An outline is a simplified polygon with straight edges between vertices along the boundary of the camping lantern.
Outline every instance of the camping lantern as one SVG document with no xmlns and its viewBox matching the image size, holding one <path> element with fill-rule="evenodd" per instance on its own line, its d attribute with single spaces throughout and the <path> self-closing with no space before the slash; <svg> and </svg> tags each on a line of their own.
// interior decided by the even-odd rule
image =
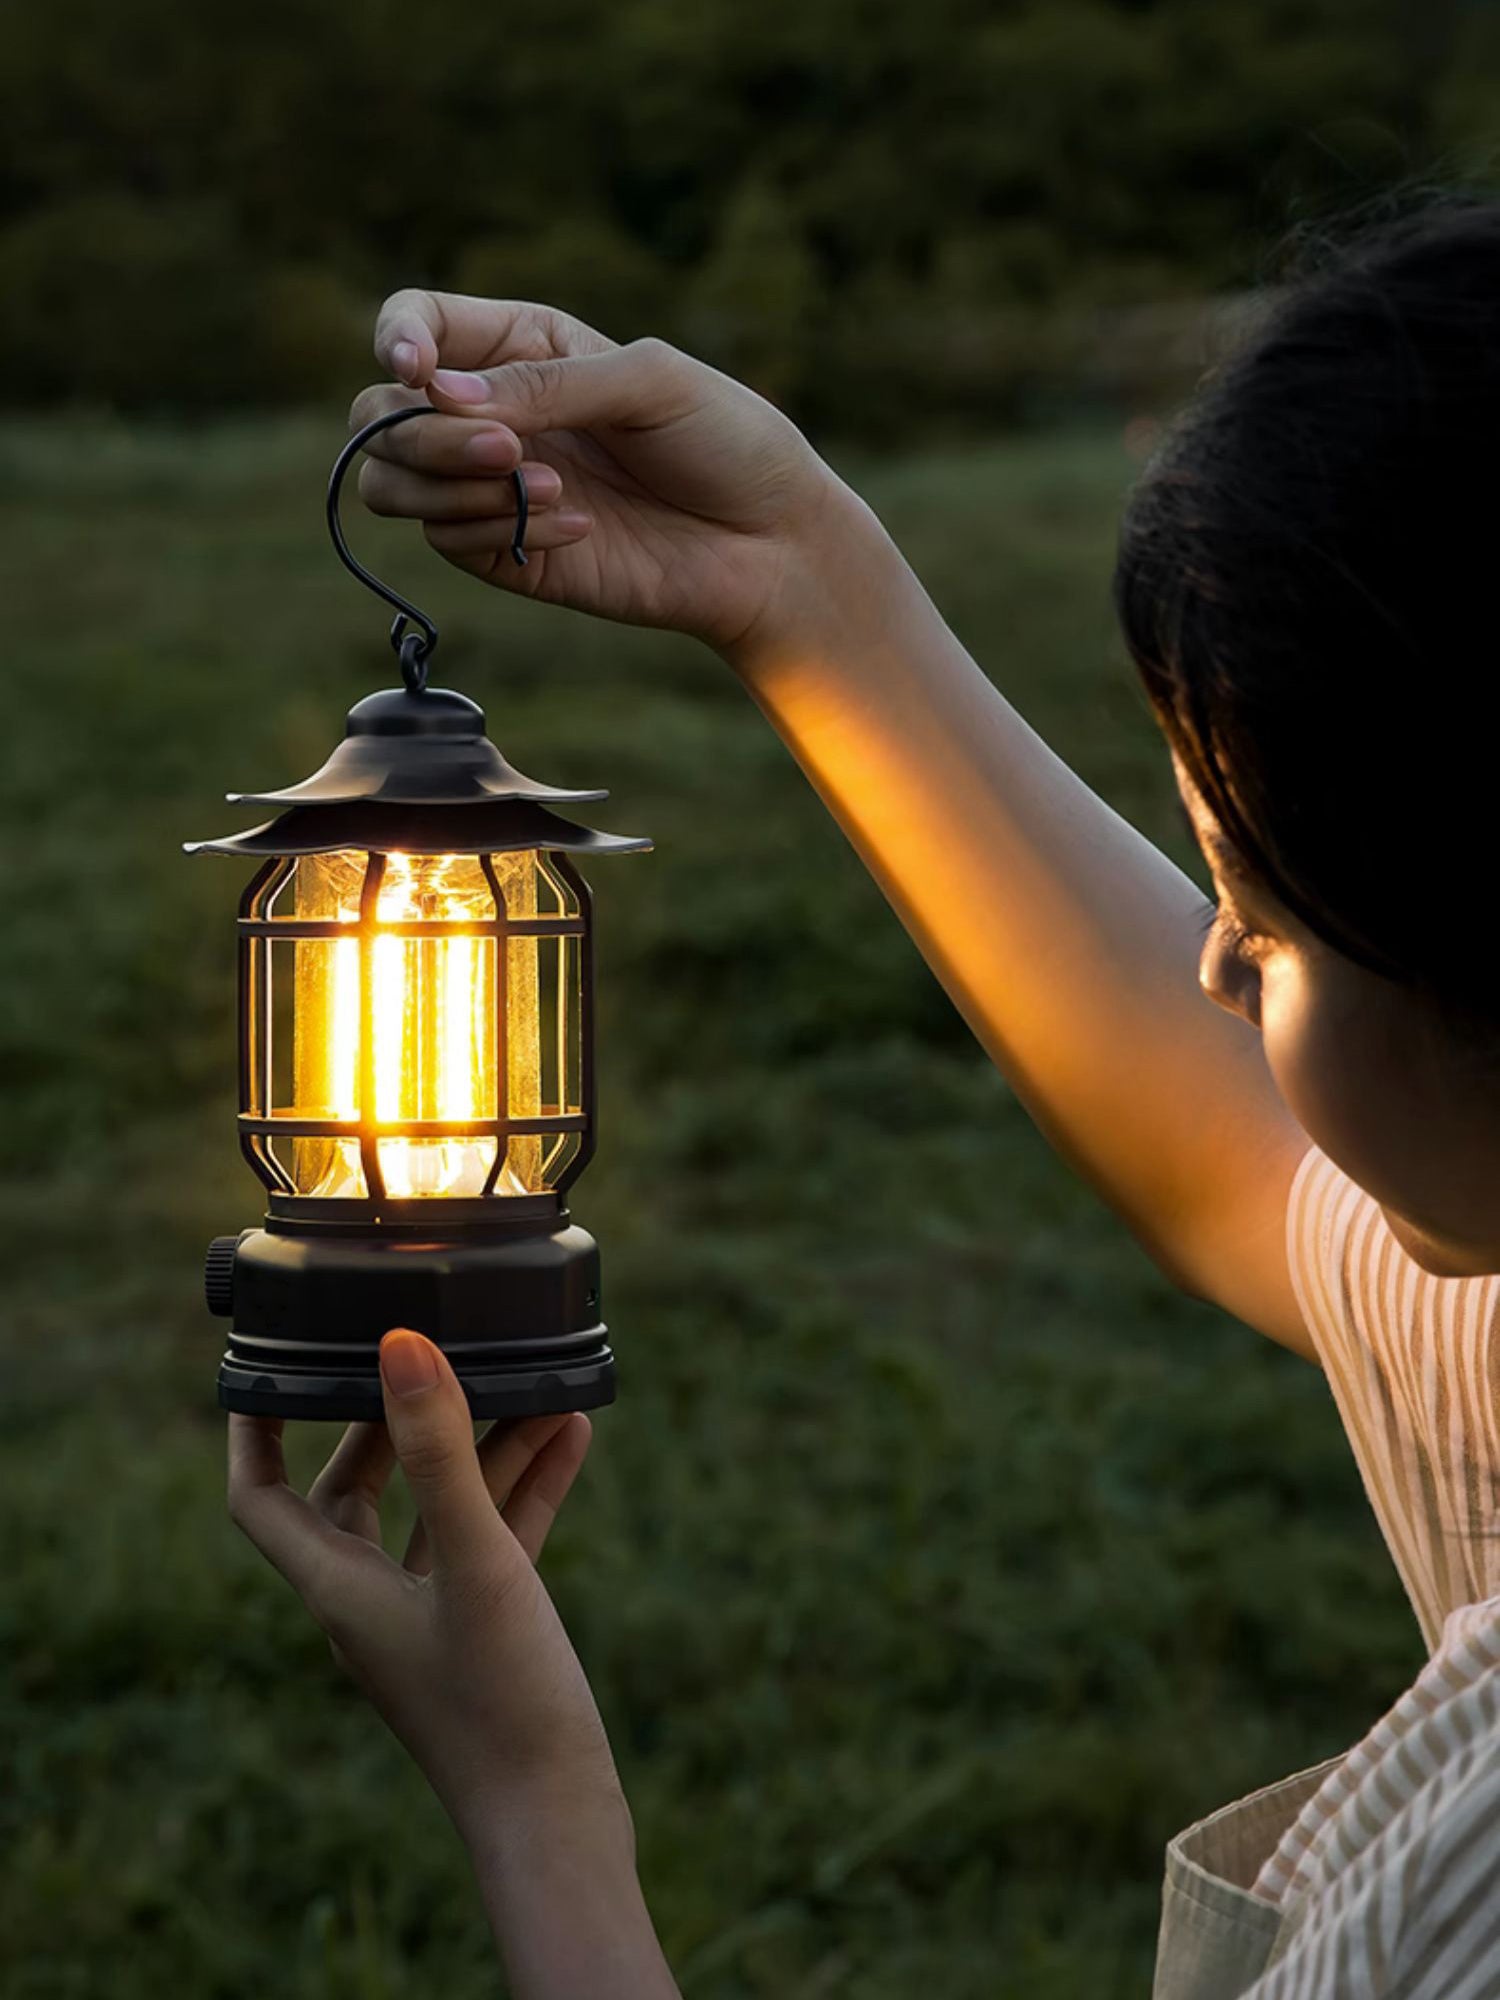
<svg viewBox="0 0 1500 2000">
<path fill-rule="evenodd" d="M 482 710 L 460 694 L 427 686 L 427 663 L 438 635 L 430 620 L 365 571 L 347 550 L 338 519 L 338 489 L 347 464 L 375 431 L 428 412 L 416 406 L 376 420 L 348 442 L 329 481 L 328 520 L 341 559 L 399 611 L 392 632 L 404 685 L 366 697 L 349 712 L 344 740 L 314 775 L 285 789 L 229 798 L 277 813 L 265 824 L 190 848 L 255 860 L 239 909 L 240 1147 L 269 1194 L 262 1228 L 214 1239 L 205 1270 L 208 1308 L 233 1321 L 219 1375 L 219 1402 L 231 1410 L 305 1418 L 379 1417 L 378 1341 L 397 1324 L 419 1329 L 443 1347 L 478 1418 L 591 1408 L 614 1398 L 614 1364 L 600 1310 L 598 1249 L 564 1204 L 595 1146 L 592 903 L 577 858 L 649 848 L 650 842 L 589 830 L 553 810 L 607 796 L 540 785 L 512 767 L 488 738 Z M 524 562 L 525 486 L 518 473 L 515 560 Z"/>
</svg>

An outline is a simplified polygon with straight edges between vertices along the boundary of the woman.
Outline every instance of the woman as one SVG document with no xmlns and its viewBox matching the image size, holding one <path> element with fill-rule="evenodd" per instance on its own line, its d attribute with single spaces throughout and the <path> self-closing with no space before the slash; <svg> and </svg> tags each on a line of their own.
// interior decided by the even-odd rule
<svg viewBox="0 0 1500 2000">
<path fill-rule="evenodd" d="M 387 435 L 362 484 L 375 511 L 419 519 L 433 548 L 482 579 L 604 616 L 695 632 L 737 673 L 824 797 L 956 1003 L 1044 1130 L 1178 1282 L 1325 1367 L 1376 1509 L 1435 1659 L 1401 1704 L 1350 1754 L 1226 1809 L 1171 1843 L 1156 1991 L 1170 2000 L 1500 1993 L 1500 1557 L 1494 1325 L 1500 1260 L 1500 1004 L 1486 930 L 1500 696 L 1492 621 L 1496 526 L 1481 485 L 1500 426 L 1500 207 L 1447 205 L 1358 239 L 1288 287 L 1252 341 L 1204 389 L 1132 494 L 1121 537 L 1116 600 L 1217 891 L 1217 908 L 1049 753 L 965 654 L 873 516 L 782 417 L 743 387 L 655 341 L 623 347 L 543 307 L 405 291 L 382 309 L 375 349 L 396 381 L 364 392 L 353 418 L 428 398 L 442 416 Z M 538 1419 L 474 1445 L 461 1390 L 435 1347 L 403 1330 L 381 1347 L 389 1425 L 352 1428 L 305 1500 L 287 1488 L 273 1426 L 230 1419 L 234 1517 L 299 1589 L 345 1663 L 422 1765 L 468 1843 L 518 1996 L 673 1993 L 636 1881 L 629 1818 L 590 1692 L 532 1565 L 588 1444 L 585 1418 Z M 422 1518 L 402 1566 L 381 1552 L 375 1502 L 399 1456 Z M 524 462 L 535 507 L 529 568 L 507 567 L 506 472 Z"/>
</svg>

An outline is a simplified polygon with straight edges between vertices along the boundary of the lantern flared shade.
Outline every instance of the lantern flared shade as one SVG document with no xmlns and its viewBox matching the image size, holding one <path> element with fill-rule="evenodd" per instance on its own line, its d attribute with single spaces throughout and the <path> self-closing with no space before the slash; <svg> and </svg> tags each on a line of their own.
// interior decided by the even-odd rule
<svg viewBox="0 0 1500 2000">
<path fill-rule="evenodd" d="M 244 801 L 277 809 L 273 820 L 198 846 L 258 863 L 239 905 L 240 1145 L 268 1193 L 265 1226 L 212 1244 L 205 1278 L 210 1309 L 234 1320 L 218 1383 L 227 1408 L 288 1416 L 379 1416 L 378 1339 L 392 1325 L 412 1325 L 446 1347 L 476 1417 L 592 1407 L 614 1396 L 614 1360 L 599 1313 L 598 1248 L 563 1204 L 595 1148 L 592 901 L 574 857 L 647 850 L 650 841 L 586 828 L 552 809 L 605 796 L 541 785 L 509 765 L 485 734 L 483 712 L 459 694 L 429 689 L 372 695 L 350 712 L 344 741 L 310 779 Z"/>
</svg>

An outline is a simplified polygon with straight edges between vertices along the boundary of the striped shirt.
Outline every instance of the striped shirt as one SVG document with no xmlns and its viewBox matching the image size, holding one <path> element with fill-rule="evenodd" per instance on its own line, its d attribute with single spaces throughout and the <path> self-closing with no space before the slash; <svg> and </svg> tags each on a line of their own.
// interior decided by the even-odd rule
<svg viewBox="0 0 1500 2000">
<path fill-rule="evenodd" d="M 1289 1204 L 1287 1241 L 1292 1280 L 1376 1514 L 1433 1656 L 1416 1683 L 1355 1748 L 1331 1767 L 1258 1869 L 1252 1893 L 1282 1910 L 1285 1920 L 1272 1965 L 1249 1991 L 1258 2000 L 1500 2000 L 1500 1337 L 1495 1330 L 1500 1278 L 1440 1279 L 1423 1272 L 1397 1244 L 1373 1200 L 1314 1147 L 1298 1167 Z"/>
<path fill-rule="evenodd" d="M 1379 1205 L 1313 1147 L 1295 1175 L 1289 1206 L 1287 1244 L 1292 1280 L 1376 1514 L 1430 1650 L 1448 1613 L 1500 1593 L 1500 1339 L 1496 1325 L 1500 1277 L 1445 1279 L 1427 1274 L 1403 1251 L 1384 1222 Z"/>
</svg>

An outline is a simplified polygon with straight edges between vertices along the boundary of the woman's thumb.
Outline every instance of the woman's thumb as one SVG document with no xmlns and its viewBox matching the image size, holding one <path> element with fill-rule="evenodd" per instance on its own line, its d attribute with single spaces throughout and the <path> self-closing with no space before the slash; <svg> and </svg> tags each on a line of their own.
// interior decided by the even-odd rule
<svg viewBox="0 0 1500 2000">
<path fill-rule="evenodd" d="M 643 340 L 595 354 L 509 362 L 478 374 L 438 368 L 428 384 L 429 398 L 437 408 L 453 414 L 501 421 L 522 435 L 563 428 L 581 429 L 667 421 L 686 399 L 694 363 L 662 341 Z"/>
<path fill-rule="evenodd" d="M 463 1561 L 505 1540 L 477 1458 L 470 1411 L 463 1391 L 440 1348 L 419 1333 L 403 1328 L 389 1331 L 380 1343 L 380 1367 L 387 1428 L 423 1523 L 434 1567 Z"/>
</svg>

